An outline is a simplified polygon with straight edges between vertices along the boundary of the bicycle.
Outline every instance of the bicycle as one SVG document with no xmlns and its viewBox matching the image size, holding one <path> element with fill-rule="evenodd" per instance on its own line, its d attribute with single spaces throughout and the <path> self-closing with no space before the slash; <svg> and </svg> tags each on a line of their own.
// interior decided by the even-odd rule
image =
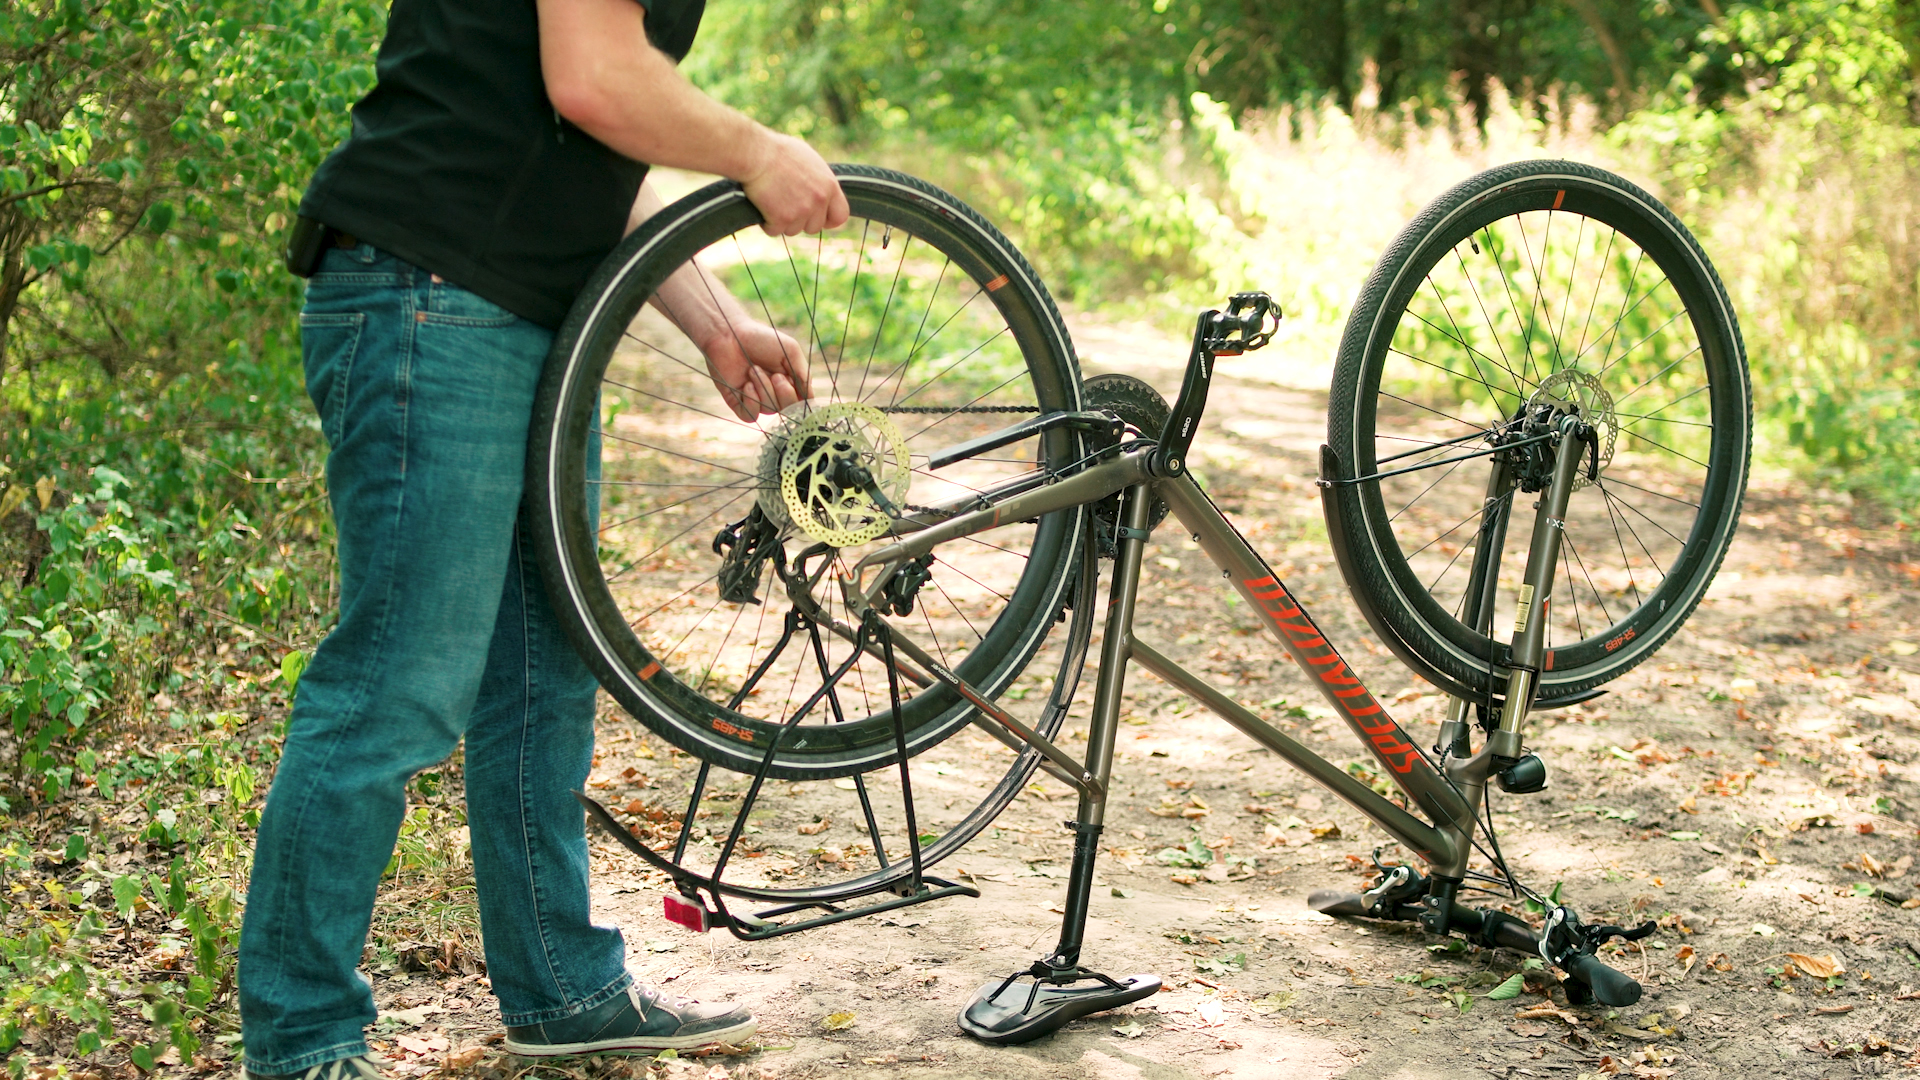
<svg viewBox="0 0 1920 1080">
<path fill-rule="evenodd" d="M 1340 343 L 1318 482 L 1333 551 L 1360 610 L 1400 663 L 1452 699 L 1431 750 L 1400 728 L 1268 565 L 1196 484 L 1187 464 L 1217 361 L 1265 346 L 1280 317 L 1267 295 L 1247 292 L 1200 316 L 1176 401 L 1125 375 L 1081 379 L 1071 342 L 1044 284 L 1004 236 L 954 197 L 897 172 L 836 165 L 855 215 L 844 229 L 795 242 L 767 237 L 738 186 L 720 182 L 677 201 L 621 244 L 593 280 L 556 341 L 539 400 L 528 477 L 549 593 L 581 652 L 617 704 L 699 765 L 682 811 L 637 799 L 618 813 L 581 794 L 590 817 L 676 885 L 664 913 L 685 927 L 760 939 L 979 890 L 929 872 L 983 829 L 1040 770 L 1077 792 L 1073 854 L 1059 944 L 1029 968 L 984 986 L 960 1017 L 963 1030 L 988 1042 L 1023 1043 L 1075 1018 L 1152 995 L 1158 977 L 1109 978 L 1080 963 L 1127 667 L 1137 662 L 1366 815 L 1421 864 L 1384 865 L 1362 894 L 1314 893 L 1309 904 L 1333 916 L 1399 920 L 1536 955 L 1562 972 L 1569 1001 L 1630 1005 L 1641 988 L 1596 957 L 1600 944 L 1653 931 L 1584 924 L 1572 908 L 1524 890 L 1499 854 L 1487 787 L 1522 795 L 1546 786 L 1546 765 L 1523 744 L 1529 712 L 1583 702 L 1657 650 L 1691 614 L 1726 553 L 1745 488 L 1751 399 L 1737 319 L 1715 271 L 1683 224 L 1648 194 L 1606 171 L 1563 161 L 1500 167 L 1456 186 L 1405 227 L 1369 278 Z M 1402 798 L 1385 797 L 1130 633 L 1146 544 L 1170 517 L 1201 547 L 1393 782 Z M 673 273 L 742 295 L 767 324 L 803 329 L 819 395 L 782 415 L 747 424 L 715 411 L 706 368 L 648 302 Z M 1101 569 L 1113 564 L 1085 755 L 1063 749 L 1062 727 L 1092 641 Z M 1544 925 L 1461 901 L 1474 888 L 1543 901 Z M 787 851 L 774 831 L 819 836 L 841 815 L 866 843 Z M 947 743 L 990 758 L 985 769 L 925 757 Z M 1521 496 L 1536 498 L 1524 544 L 1508 530 Z M 724 830 L 699 823 L 736 800 Z"/>
</svg>

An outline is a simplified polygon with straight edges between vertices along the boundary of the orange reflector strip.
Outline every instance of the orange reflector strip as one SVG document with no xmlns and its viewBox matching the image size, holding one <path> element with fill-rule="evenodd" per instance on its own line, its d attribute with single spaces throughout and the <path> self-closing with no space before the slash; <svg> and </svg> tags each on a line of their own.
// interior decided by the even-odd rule
<svg viewBox="0 0 1920 1080">
<path fill-rule="evenodd" d="M 1558 190 L 1551 209 L 1557 210 L 1561 208 L 1564 200 L 1565 190 Z"/>
<path fill-rule="evenodd" d="M 649 680 L 657 674 L 661 669 L 660 665 L 656 662 L 650 662 L 638 673 L 641 680 Z"/>
<path fill-rule="evenodd" d="M 990 292 L 995 291 L 1004 286 L 1009 282 L 1009 278 L 1007 274 L 1003 274 L 986 283 L 985 289 Z"/>
<path fill-rule="evenodd" d="M 1545 653 L 1544 670 L 1550 671 L 1554 668 L 1555 652 L 1549 651 Z"/>
</svg>

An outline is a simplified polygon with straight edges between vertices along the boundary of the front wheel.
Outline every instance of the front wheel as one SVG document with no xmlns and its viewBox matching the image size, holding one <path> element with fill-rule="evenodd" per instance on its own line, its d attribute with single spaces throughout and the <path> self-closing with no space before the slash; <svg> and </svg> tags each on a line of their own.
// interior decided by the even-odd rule
<svg viewBox="0 0 1920 1080">
<path fill-rule="evenodd" d="M 1364 479 L 1329 502 L 1350 587 L 1381 633 L 1451 692 L 1478 699 L 1503 692 L 1511 653 L 1503 635 L 1513 622 L 1538 485 L 1516 453 L 1454 460 L 1494 445 L 1527 410 L 1547 405 L 1577 411 L 1598 431 L 1597 477 L 1574 490 L 1547 616 L 1547 652 L 1536 702 L 1543 707 L 1579 698 L 1645 660 L 1678 629 L 1702 597 L 1732 540 L 1748 472 L 1751 426 L 1749 378 L 1738 323 L 1719 277 L 1686 227 L 1652 196 L 1614 174 L 1578 163 L 1537 160 L 1490 170 L 1447 192 L 1403 230 L 1371 275 L 1344 333 L 1330 400 L 1329 445 L 1344 477 Z M 1371 481 L 1364 478 L 1431 462 L 1446 464 Z"/>
</svg>

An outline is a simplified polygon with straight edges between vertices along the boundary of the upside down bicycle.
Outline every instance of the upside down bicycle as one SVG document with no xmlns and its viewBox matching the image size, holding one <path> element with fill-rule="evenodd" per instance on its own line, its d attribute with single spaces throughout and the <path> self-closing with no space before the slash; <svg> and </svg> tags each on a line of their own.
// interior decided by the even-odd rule
<svg viewBox="0 0 1920 1080">
<path fill-rule="evenodd" d="M 1737 320 L 1716 272 L 1684 225 L 1654 198 L 1620 177 L 1582 164 L 1534 160 L 1466 180 L 1407 225 L 1368 279 L 1340 343 L 1318 480 L 1332 549 L 1366 621 L 1405 667 L 1450 696 L 1450 710 L 1429 748 L 1394 721 L 1272 569 L 1209 499 L 1188 468 L 1217 362 L 1267 345 L 1280 314 L 1266 294 L 1244 293 L 1199 316 L 1184 380 L 1173 403 L 1131 376 L 1081 377 L 1070 339 L 1041 280 L 1002 234 L 951 195 L 891 170 L 836 165 L 853 214 L 846 227 L 796 241 L 766 236 L 739 186 L 719 182 L 658 213 L 608 258 L 557 338 L 539 398 L 528 472 L 548 590 L 575 643 L 614 701 L 699 765 L 683 804 L 609 810 L 582 794 L 589 816 L 675 884 L 665 912 L 680 924 L 758 939 L 979 890 L 931 872 L 990 823 L 1040 770 L 1078 793 L 1061 938 L 1046 958 L 980 989 L 959 1022 L 975 1038 L 1014 1044 L 1157 991 L 1155 976 L 1109 977 L 1081 964 L 1127 667 L 1138 663 L 1374 820 L 1420 864 L 1385 867 L 1362 893 L 1314 893 L 1310 905 L 1335 916 L 1398 920 L 1539 956 L 1562 973 L 1569 1000 L 1631 1005 L 1641 988 L 1595 956 L 1601 943 L 1652 931 L 1585 924 L 1569 905 L 1551 904 L 1543 924 L 1462 902 L 1462 890 L 1522 889 L 1499 854 L 1487 792 L 1538 792 L 1547 768 L 1524 744 L 1529 713 L 1590 699 L 1669 640 L 1699 602 L 1730 544 L 1748 472 L 1751 393 Z M 1172 520 L 1199 545 L 1404 795 L 1385 798 L 1132 633 L 1144 548 Z M 814 399 L 750 424 L 713 409 L 708 370 L 676 330 L 663 285 L 678 274 L 806 337 Z M 1092 642 L 1105 566 L 1104 627 L 1083 756 L 1062 749 L 1062 727 Z M 806 853 L 770 838 L 825 829 L 837 813 L 865 842 Z"/>
</svg>

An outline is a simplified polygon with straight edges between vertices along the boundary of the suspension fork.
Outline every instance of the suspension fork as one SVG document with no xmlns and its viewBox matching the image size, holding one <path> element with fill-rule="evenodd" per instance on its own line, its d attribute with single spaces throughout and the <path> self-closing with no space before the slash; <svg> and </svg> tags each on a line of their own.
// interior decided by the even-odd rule
<svg viewBox="0 0 1920 1080">
<path fill-rule="evenodd" d="M 1566 414 L 1555 420 L 1558 437 L 1552 481 L 1539 501 L 1517 608 L 1508 678 L 1499 728 L 1490 736 L 1486 748 L 1503 766 L 1521 757 L 1522 730 L 1538 688 L 1540 671 L 1550 658 L 1545 649 L 1545 636 L 1551 592 L 1564 533 L 1564 521 L 1586 442 L 1584 426 L 1577 416 Z"/>
<path fill-rule="evenodd" d="M 1510 493 L 1514 485 L 1513 465 L 1506 455 L 1497 455 L 1490 473 L 1466 589 L 1463 623 L 1476 633 L 1489 637 L 1494 613 L 1499 571 L 1511 509 Z M 1451 700 L 1448 718 L 1442 723 L 1438 748 L 1450 758 L 1465 759 L 1471 755 L 1469 711 L 1473 703 L 1455 696 Z"/>
<path fill-rule="evenodd" d="M 1469 808 L 1465 817 L 1443 826 L 1456 840 L 1454 856 L 1446 866 L 1437 866 L 1433 888 L 1424 902 L 1423 922 L 1433 932 L 1446 932 L 1455 893 L 1464 875 L 1489 778 L 1520 759 L 1522 732 L 1545 659 L 1545 629 L 1566 514 L 1585 443 L 1579 418 L 1569 415 L 1556 420 L 1556 457 L 1551 481 L 1538 503 L 1520 594 L 1500 725 L 1476 753 L 1471 753 L 1469 712 L 1472 702 L 1455 697 L 1440 732 L 1444 774 Z M 1499 566 L 1511 512 L 1512 464 L 1504 455 L 1496 457 L 1486 492 L 1481 523 L 1468 582 L 1464 623 L 1491 640 Z"/>
</svg>

